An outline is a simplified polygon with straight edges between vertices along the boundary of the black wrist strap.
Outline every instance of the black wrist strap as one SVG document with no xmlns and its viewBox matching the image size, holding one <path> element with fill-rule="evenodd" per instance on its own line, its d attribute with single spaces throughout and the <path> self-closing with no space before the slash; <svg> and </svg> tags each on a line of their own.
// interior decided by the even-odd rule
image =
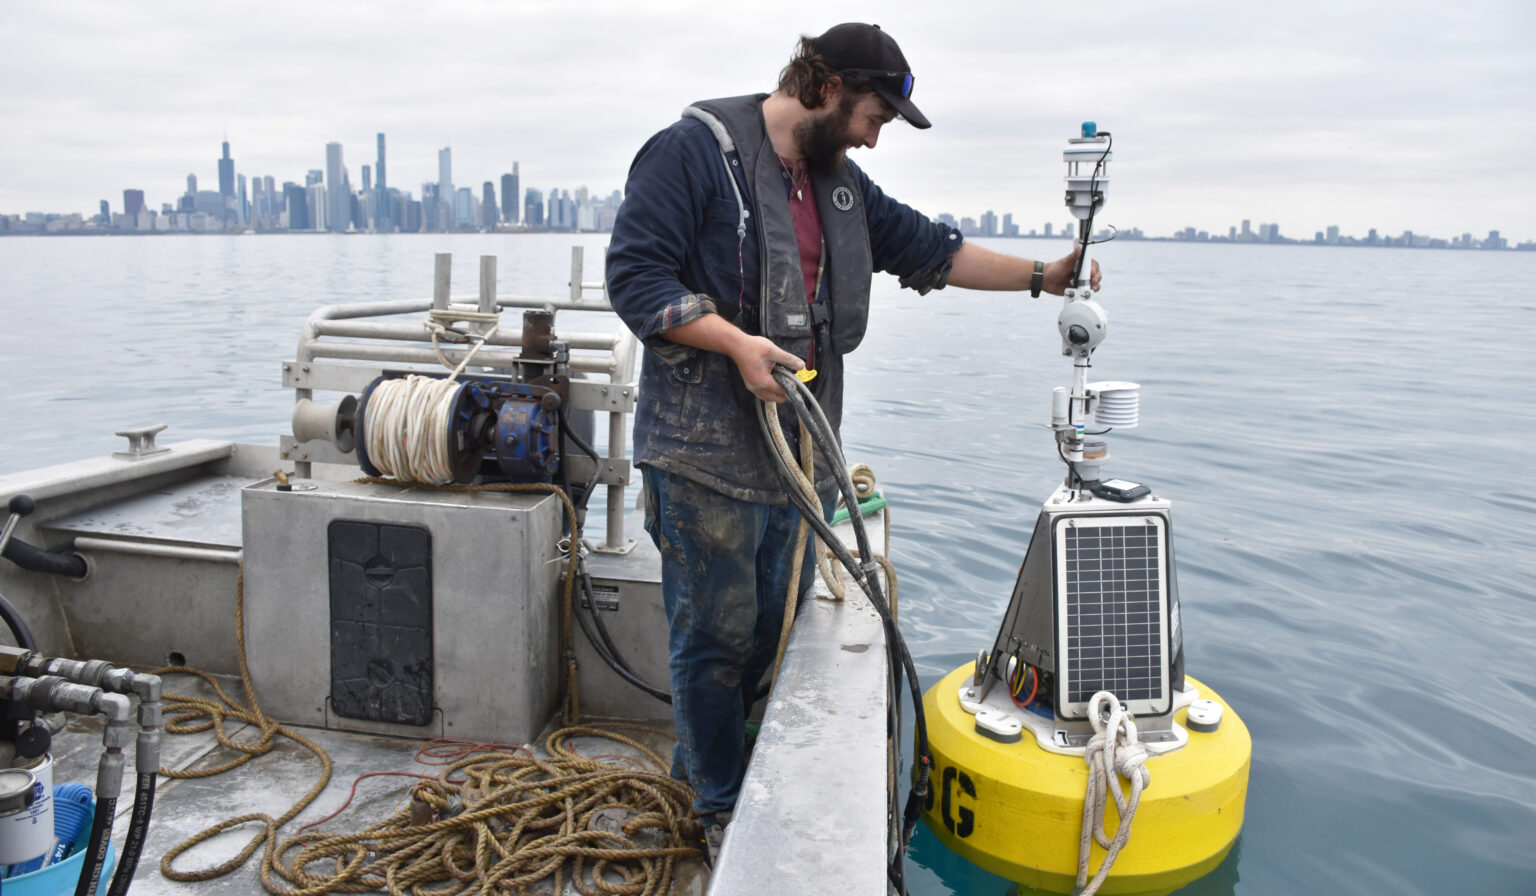
<svg viewBox="0 0 1536 896">
<path fill-rule="evenodd" d="M 1039 298 L 1043 285 L 1044 261 L 1034 261 L 1034 268 L 1030 286 L 1030 293 L 1032 298 Z"/>
</svg>

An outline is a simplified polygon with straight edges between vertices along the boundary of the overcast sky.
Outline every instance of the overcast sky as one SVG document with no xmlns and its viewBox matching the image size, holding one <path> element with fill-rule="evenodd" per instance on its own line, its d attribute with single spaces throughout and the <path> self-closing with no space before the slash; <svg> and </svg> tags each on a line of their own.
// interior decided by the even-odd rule
<svg viewBox="0 0 1536 896">
<path fill-rule="evenodd" d="M 324 167 L 324 144 L 341 141 L 354 187 L 375 156 L 375 134 L 387 133 L 389 184 L 419 195 L 422 182 L 436 179 L 436 150 L 452 146 L 454 183 L 476 188 L 520 163 L 525 188 L 619 190 L 634 150 L 692 100 L 771 89 L 797 38 L 848 20 L 876 21 L 899 41 L 917 77 L 914 99 L 935 125 L 926 132 L 895 123 L 855 158 L 889 193 L 929 214 L 1011 213 L 1025 229 L 1064 220 L 1061 147 L 1085 118 L 1116 134 L 1105 221 L 1163 236 L 1188 225 L 1222 234 L 1245 218 L 1279 224 L 1283 235 L 1306 238 L 1334 223 L 1348 233 L 1412 231 L 1447 237 L 1497 229 L 1513 241 L 1536 239 L 1536 8 L 1532 0 L 1193 2 L 803 2 L 737 3 L 701 0 L 478 2 L 115 0 L 0 0 L 0 212 L 94 212 L 103 197 L 120 212 L 124 187 L 142 188 L 152 209 L 176 199 L 192 172 L 204 189 L 217 189 L 217 156 L 227 133 L 239 173 L 301 182 L 307 169 Z"/>
</svg>

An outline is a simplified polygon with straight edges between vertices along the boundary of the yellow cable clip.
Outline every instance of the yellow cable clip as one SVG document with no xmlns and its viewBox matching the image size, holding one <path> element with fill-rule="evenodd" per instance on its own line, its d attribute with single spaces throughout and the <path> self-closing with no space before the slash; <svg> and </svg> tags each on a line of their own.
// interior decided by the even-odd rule
<svg viewBox="0 0 1536 896">
<path fill-rule="evenodd" d="M 813 369 L 804 368 L 794 372 L 795 377 L 804 383 L 808 383 L 817 376 L 817 371 Z"/>
</svg>

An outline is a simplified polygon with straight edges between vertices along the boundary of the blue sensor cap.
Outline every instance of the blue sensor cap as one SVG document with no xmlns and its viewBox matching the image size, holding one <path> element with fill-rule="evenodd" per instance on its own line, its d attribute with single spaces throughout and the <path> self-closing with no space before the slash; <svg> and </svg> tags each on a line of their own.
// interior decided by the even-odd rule
<svg viewBox="0 0 1536 896">
<path fill-rule="evenodd" d="M 1091 138 L 1096 136 L 1097 130 L 1096 122 L 1090 121 L 1086 121 L 1082 123 L 1082 138 Z"/>
</svg>

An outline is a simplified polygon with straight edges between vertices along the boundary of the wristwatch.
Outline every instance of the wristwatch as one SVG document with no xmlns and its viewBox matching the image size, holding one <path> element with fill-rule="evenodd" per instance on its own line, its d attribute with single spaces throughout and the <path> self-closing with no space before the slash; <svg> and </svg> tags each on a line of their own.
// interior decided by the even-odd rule
<svg viewBox="0 0 1536 896">
<path fill-rule="evenodd" d="M 1030 293 L 1032 298 L 1039 298 L 1043 285 L 1044 261 L 1034 261 L 1034 268 L 1030 286 Z"/>
</svg>

